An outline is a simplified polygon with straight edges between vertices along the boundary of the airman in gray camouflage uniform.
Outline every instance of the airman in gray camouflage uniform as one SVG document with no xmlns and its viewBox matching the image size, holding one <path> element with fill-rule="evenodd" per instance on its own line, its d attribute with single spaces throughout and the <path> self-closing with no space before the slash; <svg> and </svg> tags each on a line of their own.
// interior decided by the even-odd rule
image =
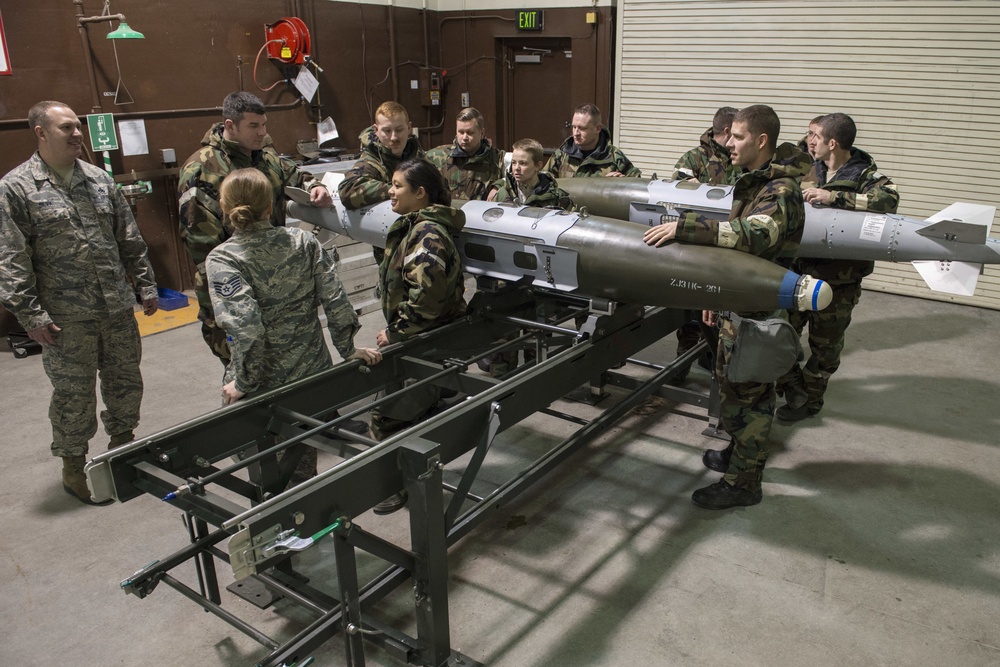
<svg viewBox="0 0 1000 667">
<path fill-rule="evenodd" d="M 485 200 L 493 183 L 502 177 L 504 170 L 505 153 L 501 150 L 493 148 L 489 140 L 485 138 L 485 119 L 479 111 L 471 107 L 462 110 L 457 116 L 456 125 L 456 138 L 453 143 L 437 147 L 427 152 L 426 159 L 439 169 L 449 186 L 452 198 L 468 200 Z"/>
<path fill-rule="evenodd" d="M 129 442 L 138 423 L 143 386 L 140 371 L 141 344 L 133 309 L 137 297 L 127 279 L 133 279 L 147 315 L 157 310 L 157 290 L 146 247 L 127 204 L 109 174 L 80 160 L 83 140 L 77 115 L 65 104 L 49 101 L 36 104 L 29 112 L 29 124 L 38 141 L 38 152 L 0 180 L 0 303 L 18 318 L 30 337 L 43 345 L 43 366 L 54 388 L 49 413 L 53 428 L 52 455 L 62 458 L 64 490 L 90 505 L 91 501 L 83 469 L 90 440 L 97 431 L 95 383 L 99 372 L 106 411 L 100 413 L 112 447 Z"/>
<path fill-rule="evenodd" d="M 333 367 L 316 308 L 322 304 L 333 343 L 343 359 L 359 358 L 371 364 L 381 359 L 377 349 L 356 349 L 353 340 L 361 325 L 335 271 L 334 263 L 314 235 L 297 228 L 274 227 L 269 220 L 272 197 L 269 179 L 254 168 L 233 171 L 223 184 L 221 203 L 234 234 L 210 252 L 205 262 L 211 299 L 217 325 L 229 335 L 232 357 L 224 375 L 224 402 L 274 389 Z M 295 483 L 316 473 L 316 449 L 304 446 L 301 450 L 304 466 Z"/>
<path fill-rule="evenodd" d="M 180 173 L 178 191 L 180 206 L 180 232 L 189 253 L 196 266 L 195 285 L 203 336 L 211 351 L 227 365 L 230 355 L 225 333 L 216 325 L 205 273 L 205 259 L 211 250 L 230 236 L 231 232 L 224 224 L 219 201 L 219 190 L 225 177 L 236 169 L 254 167 L 267 176 L 272 185 L 274 204 L 271 219 L 273 225 L 283 226 L 285 222 L 284 186 L 308 187 L 314 205 L 330 207 L 332 200 L 326 188 L 296 167 L 294 163 L 279 156 L 266 129 L 266 109 L 259 98 L 247 92 L 233 92 L 223 102 L 223 121 L 213 125 L 202 139 L 202 147 L 187 159 Z"/>
<path fill-rule="evenodd" d="M 786 404 L 777 409 L 776 416 L 781 421 L 794 422 L 816 414 L 821 410 L 829 380 L 838 367 L 853 309 L 861 298 L 862 280 L 874 271 L 874 262 L 809 258 L 797 258 L 791 268 L 799 274 L 814 276 L 827 282 L 833 290 L 833 301 L 821 312 L 789 312 L 789 320 L 801 334 L 808 323 L 810 355 L 804 367 L 797 363 L 778 383 L 778 391 L 785 396 Z M 847 114 L 835 113 L 815 119 L 810 125 L 810 152 L 816 158 L 801 184 L 805 201 L 809 204 L 851 210 L 896 213 L 900 196 L 893 182 L 879 171 L 871 155 L 853 146 L 857 126 Z"/>
<path fill-rule="evenodd" d="M 641 171 L 631 163 L 624 153 L 610 142 L 610 134 L 602 125 L 602 116 L 600 111 L 594 104 L 585 104 L 575 108 L 572 123 L 572 136 L 567 138 L 560 148 L 556 150 L 544 168 L 553 178 L 621 176 L 632 177 L 641 177 Z"/>
<path fill-rule="evenodd" d="M 748 169 L 735 184 L 730 220 L 719 222 L 689 212 L 676 223 L 667 223 L 650 229 L 644 236 L 649 244 L 661 245 L 669 240 L 732 248 L 759 256 L 786 267 L 790 266 L 797 250 L 804 226 L 804 206 L 798 181 L 811 164 L 808 156 L 789 143 L 774 148 L 781 124 L 771 107 L 756 105 L 740 110 L 734 118 L 729 146 L 734 164 Z M 695 491 L 691 498 L 698 505 L 712 510 L 760 503 L 762 473 L 768 456 L 767 441 L 773 420 L 775 392 L 773 383 L 747 382 L 730 382 L 726 375 L 736 337 L 736 328 L 728 315 L 705 312 L 705 324 L 720 324 L 720 338 L 716 356 L 716 373 L 720 382 L 722 425 L 733 441 L 726 450 L 708 450 L 702 458 L 707 468 L 726 473 L 719 482 Z M 741 312 L 739 317 L 760 319 L 773 313 Z"/>
</svg>

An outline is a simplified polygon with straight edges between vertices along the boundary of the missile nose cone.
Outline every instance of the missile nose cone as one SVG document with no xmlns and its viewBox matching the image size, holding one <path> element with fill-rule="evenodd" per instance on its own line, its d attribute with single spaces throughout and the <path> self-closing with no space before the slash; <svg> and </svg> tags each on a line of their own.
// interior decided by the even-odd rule
<svg viewBox="0 0 1000 667">
<path fill-rule="evenodd" d="M 802 277 L 796 298 L 797 308 L 803 311 L 808 310 L 817 311 L 825 309 L 832 302 L 832 290 L 829 284 L 821 280 L 807 275 Z"/>
</svg>

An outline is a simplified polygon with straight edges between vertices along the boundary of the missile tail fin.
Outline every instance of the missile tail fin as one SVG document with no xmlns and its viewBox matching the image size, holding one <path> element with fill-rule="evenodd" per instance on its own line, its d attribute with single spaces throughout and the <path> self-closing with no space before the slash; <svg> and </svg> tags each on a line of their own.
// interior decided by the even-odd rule
<svg viewBox="0 0 1000 667">
<path fill-rule="evenodd" d="M 928 218 L 927 222 L 934 223 L 916 231 L 922 236 L 963 243 L 978 244 L 985 244 L 997 207 L 971 203 L 957 202 Z"/>
<path fill-rule="evenodd" d="M 973 296 L 979 276 L 982 270 L 982 264 L 962 262 L 930 260 L 926 261 L 913 261 L 913 265 L 931 290 L 962 296 Z"/>
</svg>

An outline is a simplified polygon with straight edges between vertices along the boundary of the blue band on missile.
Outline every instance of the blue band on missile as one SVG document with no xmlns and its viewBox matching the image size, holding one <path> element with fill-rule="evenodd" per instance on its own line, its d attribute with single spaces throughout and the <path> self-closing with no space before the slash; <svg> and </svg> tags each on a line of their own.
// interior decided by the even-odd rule
<svg viewBox="0 0 1000 667">
<path fill-rule="evenodd" d="M 779 301 L 779 308 L 784 309 L 795 309 L 795 297 L 796 285 L 801 275 L 788 270 L 782 279 L 779 289 L 778 297 Z"/>
</svg>

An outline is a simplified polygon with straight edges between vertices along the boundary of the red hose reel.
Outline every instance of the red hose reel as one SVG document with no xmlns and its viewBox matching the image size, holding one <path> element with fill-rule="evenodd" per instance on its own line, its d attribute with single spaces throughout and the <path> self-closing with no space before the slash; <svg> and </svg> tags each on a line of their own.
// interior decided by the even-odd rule
<svg viewBox="0 0 1000 667">
<path fill-rule="evenodd" d="M 310 34 L 304 22 L 296 17 L 285 17 L 271 24 L 265 26 L 268 57 L 286 64 L 300 65 L 305 64 L 311 52 Z"/>
</svg>

